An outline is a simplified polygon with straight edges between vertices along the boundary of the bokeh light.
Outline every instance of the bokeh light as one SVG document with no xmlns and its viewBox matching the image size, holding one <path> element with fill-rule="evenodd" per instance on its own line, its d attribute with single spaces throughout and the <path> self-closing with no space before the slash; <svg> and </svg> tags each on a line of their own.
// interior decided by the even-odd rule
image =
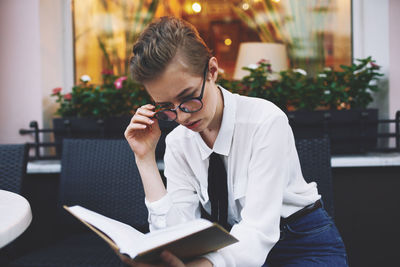
<svg viewBox="0 0 400 267">
<path fill-rule="evenodd" d="M 200 3 L 196 2 L 192 4 L 192 10 L 196 13 L 202 12 L 201 11 L 202 7 L 201 7 Z"/>
</svg>

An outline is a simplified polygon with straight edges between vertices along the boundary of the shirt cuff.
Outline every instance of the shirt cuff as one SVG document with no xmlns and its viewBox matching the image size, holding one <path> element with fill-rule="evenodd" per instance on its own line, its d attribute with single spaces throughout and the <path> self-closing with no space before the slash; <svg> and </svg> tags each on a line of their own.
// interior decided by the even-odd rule
<svg viewBox="0 0 400 267">
<path fill-rule="evenodd" d="M 214 267 L 226 267 L 225 261 L 223 257 L 220 253 L 216 252 L 212 252 L 201 256 L 207 259 L 212 263 Z"/>
<path fill-rule="evenodd" d="M 150 225 L 151 230 L 159 229 L 164 228 L 167 226 L 166 220 L 166 216 L 168 212 L 172 206 L 172 200 L 169 194 L 168 193 L 160 199 L 156 201 L 152 202 L 149 202 L 146 198 L 145 200 L 145 204 L 149 212 L 148 221 Z"/>
</svg>

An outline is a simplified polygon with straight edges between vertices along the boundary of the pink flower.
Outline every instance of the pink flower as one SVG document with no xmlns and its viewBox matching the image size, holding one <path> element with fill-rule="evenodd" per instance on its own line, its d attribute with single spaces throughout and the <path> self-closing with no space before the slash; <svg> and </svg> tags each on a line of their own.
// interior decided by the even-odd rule
<svg viewBox="0 0 400 267">
<path fill-rule="evenodd" d="M 127 80 L 127 77 L 126 76 L 122 76 L 120 77 L 114 81 L 114 86 L 115 84 L 116 89 L 121 89 L 123 86 L 123 81 Z"/>
<path fill-rule="evenodd" d="M 104 69 L 101 73 L 101 74 L 106 75 L 112 75 L 113 74 L 113 70 L 108 69 Z"/>
<path fill-rule="evenodd" d="M 64 95 L 64 99 L 68 101 L 70 101 L 72 98 L 72 94 L 70 93 L 68 93 Z"/>
<path fill-rule="evenodd" d="M 372 68 L 375 69 L 380 69 L 380 66 L 374 63 L 375 62 L 370 62 Z"/>
<path fill-rule="evenodd" d="M 250 88 L 251 87 L 241 84 L 241 90 L 244 91 L 248 91 Z"/>
<path fill-rule="evenodd" d="M 256 63 L 259 65 L 261 65 L 262 63 L 267 64 L 269 63 L 269 60 L 263 59 L 260 60 Z"/>
<path fill-rule="evenodd" d="M 62 88 L 60 87 L 56 87 L 58 88 L 54 88 L 52 91 L 52 95 L 56 95 L 62 91 Z"/>
</svg>

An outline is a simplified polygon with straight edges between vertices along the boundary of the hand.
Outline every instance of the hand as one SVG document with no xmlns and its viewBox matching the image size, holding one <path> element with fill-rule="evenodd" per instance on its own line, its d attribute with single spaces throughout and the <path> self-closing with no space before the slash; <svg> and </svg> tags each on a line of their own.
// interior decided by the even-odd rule
<svg viewBox="0 0 400 267">
<path fill-rule="evenodd" d="M 167 251 L 163 251 L 161 254 L 161 259 L 162 257 L 163 262 L 159 264 L 150 264 L 137 262 L 123 255 L 120 255 L 120 258 L 124 263 L 134 267 L 185 267 L 185 265 L 181 260 L 171 253 Z"/>
<path fill-rule="evenodd" d="M 124 133 L 125 137 L 134 153 L 136 158 L 144 158 L 150 155 L 155 155 L 155 149 L 158 141 L 160 137 L 161 133 L 157 119 L 153 118 L 155 112 L 153 111 L 155 107 L 150 104 L 148 104 L 141 107 L 137 110 L 135 114 L 132 118 Z"/>
</svg>

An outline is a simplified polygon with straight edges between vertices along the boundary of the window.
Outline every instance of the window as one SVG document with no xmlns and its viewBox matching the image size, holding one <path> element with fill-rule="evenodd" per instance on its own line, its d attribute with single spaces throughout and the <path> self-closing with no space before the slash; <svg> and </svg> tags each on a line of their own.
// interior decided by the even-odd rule
<svg viewBox="0 0 400 267">
<path fill-rule="evenodd" d="M 173 15 L 187 20 L 196 26 L 201 35 L 217 57 L 221 66 L 230 78 L 233 74 L 239 48 L 241 42 L 270 42 L 284 44 L 288 54 L 288 67 L 305 69 L 309 73 L 313 73 L 325 67 L 337 68 L 342 64 L 351 64 L 351 0 L 191 0 L 112 0 L 92 0 L 90 1 L 73 1 L 74 19 L 75 77 L 77 81 L 82 74 L 89 74 L 94 82 L 100 82 L 102 69 L 112 69 L 116 75 L 125 75 L 129 72 L 127 62 L 130 55 L 133 42 L 138 35 L 153 18 L 165 15 Z"/>
</svg>

